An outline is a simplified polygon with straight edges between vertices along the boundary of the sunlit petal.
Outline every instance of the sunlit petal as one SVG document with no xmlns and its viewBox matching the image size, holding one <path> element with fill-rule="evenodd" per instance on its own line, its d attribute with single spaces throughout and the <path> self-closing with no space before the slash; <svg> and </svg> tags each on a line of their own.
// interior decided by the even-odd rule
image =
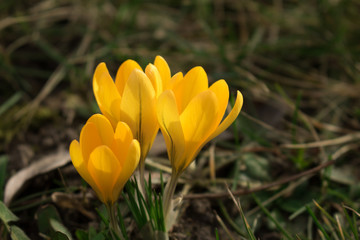
<svg viewBox="0 0 360 240">
<path fill-rule="evenodd" d="M 221 123 L 217 129 L 212 133 L 206 141 L 209 141 L 217 136 L 228 128 L 235 120 L 239 114 L 243 104 L 243 97 L 240 91 L 237 91 L 237 97 L 233 108 L 228 115 Z"/>
<path fill-rule="evenodd" d="M 121 119 L 128 124 L 133 133 L 134 137 L 139 140 L 142 151 L 142 157 L 144 157 L 148 152 L 150 148 L 158 130 L 158 126 L 155 107 L 156 99 L 154 89 L 148 77 L 142 71 L 134 70 L 130 76 L 124 89 L 122 102 L 120 106 L 121 112 Z"/>
<path fill-rule="evenodd" d="M 145 72 L 146 74 L 150 80 L 155 91 L 157 97 L 161 94 L 162 90 L 162 80 L 160 74 L 158 70 L 153 64 L 150 64 L 146 67 Z"/>
<path fill-rule="evenodd" d="M 158 70 L 160 74 L 162 81 L 163 88 L 164 90 L 169 89 L 169 87 L 171 76 L 171 72 L 169 67 L 167 63 L 164 58 L 160 56 L 156 56 L 154 63 L 155 66 Z"/>
<path fill-rule="evenodd" d="M 121 166 L 124 166 L 124 161 L 126 156 L 128 155 L 129 147 L 133 140 L 133 136 L 131 131 L 129 127 L 126 123 L 122 122 L 118 122 L 115 132 L 112 146 L 111 148 L 114 153 L 117 157 Z"/>
<path fill-rule="evenodd" d="M 122 96 L 125 85 L 129 77 L 133 70 L 138 69 L 142 71 L 142 69 L 138 63 L 136 61 L 132 60 L 126 60 L 126 61 L 122 63 L 117 72 L 115 80 L 115 84 L 121 96 Z"/>
<path fill-rule="evenodd" d="M 109 147 L 105 146 L 99 146 L 91 153 L 88 165 L 89 172 L 101 194 L 102 201 L 105 203 L 112 203 L 117 200 L 119 192 L 113 193 L 114 187 L 120 175 L 121 167 L 118 161 L 113 153 Z"/>
<path fill-rule="evenodd" d="M 181 72 L 176 73 L 172 78 L 171 77 L 170 84 L 168 85 L 168 89 L 172 89 L 179 84 L 181 84 L 181 82 L 183 79 L 183 73 Z"/>
<path fill-rule="evenodd" d="M 140 157 L 140 146 L 138 141 L 133 139 L 128 147 L 128 153 L 127 155 L 123 155 L 123 159 L 120 160 L 123 161 L 122 170 L 120 174 L 119 178 L 114 187 L 114 193 L 118 192 L 122 191 L 121 190 L 124 186 L 135 170 L 138 165 Z M 116 197 L 115 195 L 114 198 Z"/>
<path fill-rule="evenodd" d="M 120 112 L 116 111 L 114 113 L 112 105 L 114 101 L 120 101 L 121 97 L 115 86 L 114 82 L 109 73 L 105 63 L 100 63 L 97 67 L 94 74 L 93 79 L 93 91 L 97 102 L 102 113 L 114 121 L 119 119 L 119 113 Z"/>
<path fill-rule="evenodd" d="M 217 126 L 216 122 L 213 120 L 217 118 L 218 110 L 218 105 L 216 96 L 214 92 L 209 90 L 202 92 L 192 99 L 184 111 L 180 116 L 180 119 L 184 134 L 186 145 L 186 154 L 187 158 L 186 167 L 193 159 L 194 155 L 197 151 L 201 145 L 215 129 Z"/>
<path fill-rule="evenodd" d="M 84 162 L 87 164 L 89 157 L 91 153 L 96 147 L 101 145 L 102 143 L 97 126 L 92 122 L 87 122 L 82 129 L 80 135 L 80 146 Z"/>
<path fill-rule="evenodd" d="M 175 94 L 179 111 L 180 112 L 181 112 L 185 109 L 187 105 L 191 100 L 193 98 L 199 93 L 208 89 L 208 80 L 207 75 L 203 68 L 201 67 L 194 67 L 184 76 L 183 80 L 178 82 L 173 86 L 173 90 Z"/>
<path fill-rule="evenodd" d="M 161 94 L 158 100 L 157 109 L 157 115 L 161 130 L 164 136 L 165 141 L 167 146 L 169 158 L 173 166 L 177 169 L 182 168 L 182 163 L 180 162 L 185 149 L 185 142 L 179 114 L 177 110 L 176 101 L 174 94 L 171 90 L 167 90 Z"/>
<path fill-rule="evenodd" d="M 228 104 L 229 98 L 229 89 L 227 83 L 223 80 L 219 80 L 210 86 L 209 90 L 213 91 L 216 95 L 218 103 L 218 116 L 216 120 L 217 124 L 218 125 L 221 121 L 224 115 Z"/>
</svg>

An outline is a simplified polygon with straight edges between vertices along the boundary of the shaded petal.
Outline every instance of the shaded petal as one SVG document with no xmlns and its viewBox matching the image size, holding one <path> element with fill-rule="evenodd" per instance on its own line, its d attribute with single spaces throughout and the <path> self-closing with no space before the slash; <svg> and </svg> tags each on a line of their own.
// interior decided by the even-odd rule
<svg viewBox="0 0 360 240">
<path fill-rule="evenodd" d="M 110 107 L 111 111 L 111 115 L 110 117 L 105 114 L 104 115 L 110 122 L 113 128 L 114 129 L 115 129 L 118 121 L 120 121 L 120 110 L 121 98 L 117 98 L 119 99 L 116 99 L 112 102 Z"/>
<path fill-rule="evenodd" d="M 201 92 L 207 90 L 208 88 L 208 80 L 207 75 L 203 68 L 201 67 L 194 67 L 185 75 L 182 81 L 178 81 L 177 84 L 174 84 L 173 90 L 176 97 L 178 108 L 180 113 L 184 110 L 189 102 L 197 95 Z"/>
<path fill-rule="evenodd" d="M 184 162 L 182 162 L 182 155 L 185 149 L 185 142 L 179 114 L 177 110 L 176 101 L 174 93 L 170 90 L 165 90 L 160 96 L 157 103 L 157 115 L 160 127 L 165 139 L 166 144 L 168 152 L 168 156 L 173 168 L 180 171 Z"/>
<path fill-rule="evenodd" d="M 124 89 L 122 102 L 120 106 L 121 112 L 121 120 L 128 124 L 135 138 L 139 140 L 142 152 L 142 157 L 144 157 L 148 152 L 150 148 L 158 130 L 158 125 L 156 115 L 155 105 L 156 101 L 154 89 L 148 77 L 141 70 L 134 70 L 131 74 Z"/>
<path fill-rule="evenodd" d="M 133 139 L 128 147 L 128 154 L 123 157 L 124 164 L 123 165 L 122 170 L 118 179 L 114 187 L 114 194 L 119 193 L 120 193 L 124 186 L 128 180 L 130 178 L 137 167 L 139 162 L 140 156 L 140 146 L 138 141 Z"/>
<path fill-rule="evenodd" d="M 142 69 L 138 63 L 136 61 L 132 60 L 126 60 L 126 61 L 122 63 L 117 72 L 115 80 L 115 84 L 121 96 L 123 95 L 123 91 L 127 81 L 128 81 L 128 79 L 133 70 L 138 69 L 142 71 Z"/>
<path fill-rule="evenodd" d="M 145 70 L 146 75 L 147 75 L 151 82 L 156 94 L 156 98 L 157 97 L 162 93 L 162 88 L 163 88 L 162 84 L 162 80 L 159 72 L 157 68 L 152 64 L 148 64 L 148 65 Z"/>
<path fill-rule="evenodd" d="M 99 146 L 91 153 L 88 166 L 89 172 L 93 179 L 101 195 L 99 197 L 104 203 L 108 203 L 108 202 L 112 203 L 117 200 L 119 192 L 114 192 L 114 187 L 120 175 L 121 167 L 118 161 L 113 153 L 109 147 L 105 146 Z"/>
<path fill-rule="evenodd" d="M 112 144 L 114 136 L 114 132 L 111 124 L 109 120 L 104 116 L 100 114 L 94 114 L 89 118 L 87 122 L 90 123 L 90 122 L 95 124 L 97 128 L 98 133 L 101 141 L 101 145 L 106 145 L 110 147 Z M 87 140 L 88 141 L 91 139 Z"/>
<path fill-rule="evenodd" d="M 243 103 L 243 97 L 240 91 L 237 91 L 237 97 L 233 108 L 226 118 L 224 119 L 215 131 L 211 134 L 207 140 L 207 142 L 214 138 L 224 131 L 234 122 L 241 110 Z"/>
<path fill-rule="evenodd" d="M 170 88 L 169 83 L 170 85 L 171 73 L 170 69 L 164 58 L 160 56 L 156 56 L 154 63 L 155 66 L 158 70 L 160 74 L 162 81 L 162 85 L 164 90 L 166 90 Z"/>
<path fill-rule="evenodd" d="M 227 83 L 224 81 L 226 80 L 219 80 L 210 86 L 209 90 L 213 91 L 216 95 L 218 102 L 218 109 L 217 125 L 220 124 L 221 121 L 224 115 L 228 104 L 229 98 L 229 89 Z"/>
<path fill-rule="evenodd" d="M 217 98 L 214 92 L 207 90 L 202 92 L 192 99 L 184 111 L 180 116 L 180 119 L 184 134 L 186 145 L 186 163 L 185 167 L 187 167 L 193 159 L 195 154 L 201 146 L 215 129 L 217 127 L 216 120 L 218 112 L 218 107 Z"/>
<path fill-rule="evenodd" d="M 129 147 L 133 140 L 133 136 L 131 131 L 129 127 L 126 123 L 122 122 L 118 122 L 115 132 L 113 142 L 113 144 L 111 148 L 113 152 L 116 156 L 121 166 L 124 167 L 124 162 L 126 158 L 127 154 L 128 156 Z"/>
<path fill-rule="evenodd" d="M 82 156 L 79 142 L 75 140 L 73 140 L 70 145 L 69 150 L 71 160 L 75 168 L 83 179 L 91 186 L 96 193 L 97 194 L 101 193 L 100 192 L 92 178 L 92 177 L 89 173 L 87 166 L 87 163 L 85 163 Z"/>
<path fill-rule="evenodd" d="M 110 121 L 115 121 L 120 118 L 119 111 L 112 107 L 115 101 L 121 101 L 121 97 L 115 85 L 113 80 L 110 75 L 106 66 L 105 63 L 100 63 L 97 67 L 94 74 L 93 79 L 93 91 L 97 102 L 101 111 L 105 116 L 109 118 Z"/>
</svg>

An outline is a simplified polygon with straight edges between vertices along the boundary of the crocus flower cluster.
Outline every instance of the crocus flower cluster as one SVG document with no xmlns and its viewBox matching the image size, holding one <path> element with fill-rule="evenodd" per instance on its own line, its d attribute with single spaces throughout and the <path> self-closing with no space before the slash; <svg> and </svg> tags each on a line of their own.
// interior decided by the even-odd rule
<svg viewBox="0 0 360 240">
<path fill-rule="evenodd" d="M 101 201 L 107 204 L 113 204 L 117 199 L 124 185 L 134 171 L 138 163 L 140 164 L 140 177 L 144 175 L 144 161 L 152 145 L 159 128 L 164 136 L 173 173 L 164 195 L 164 212 L 168 213 L 178 177 L 191 163 L 205 144 L 225 130 L 237 117 L 242 107 L 243 101 L 242 94 L 238 90 L 234 107 L 225 119 L 223 119 L 229 100 L 229 89 L 227 83 L 223 80 L 218 80 L 209 87 L 207 75 L 202 67 L 194 67 L 184 75 L 180 72 L 172 76 L 169 66 L 162 57 L 157 56 L 153 64 L 147 65 L 144 71 L 134 60 L 127 60 L 118 69 L 115 80 L 111 78 L 105 63 L 100 63 L 96 68 L 93 79 L 93 89 L 96 100 L 102 113 L 93 115 L 87 122 L 81 132 L 79 142 L 75 140 L 70 144 L 70 154 L 74 165 L 80 174 L 94 190 Z"/>
</svg>

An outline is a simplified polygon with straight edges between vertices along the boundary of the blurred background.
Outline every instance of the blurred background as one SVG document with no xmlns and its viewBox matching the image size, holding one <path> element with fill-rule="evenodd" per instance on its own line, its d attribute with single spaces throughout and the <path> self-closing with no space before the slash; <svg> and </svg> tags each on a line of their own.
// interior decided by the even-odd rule
<svg viewBox="0 0 360 240">
<path fill-rule="evenodd" d="M 136 60 L 143 68 L 159 54 L 167 60 L 173 74 L 179 71 L 185 73 L 195 66 L 203 66 L 211 82 L 225 78 L 233 95 L 238 88 L 244 95 L 244 108 L 233 126 L 216 141 L 215 169 L 210 175 L 208 163 L 210 151 L 207 147 L 201 156 L 196 169 L 202 173 L 196 177 L 190 173 L 186 176 L 193 193 L 214 192 L 223 190 L 223 183 L 228 182 L 233 190 L 243 187 L 259 186 L 300 173 L 335 159 L 333 166 L 315 176 L 311 174 L 275 188 L 262 191 L 257 195 L 281 225 L 292 233 L 312 239 L 319 239 L 315 224 L 304 206 L 308 204 L 316 212 L 313 198 L 331 215 L 337 214 L 344 219 L 344 229 L 348 224 L 341 204 L 345 203 L 355 210 L 359 209 L 360 188 L 359 184 L 360 96 L 360 2 L 356 0 L 274 0 L 270 1 L 224 0 L 186 0 L 182 1 L 164 0 L 157 1 L 135 0 L 131 1 L 81 0 L 1 0 L 0 5 L 0 161 L 1 168 L 0 199 L 4 197 L 4 186 L 17 183 L 17 187 L 7 186 L 15 200 L 11 208 L 20 218 L 19 224 L 29 236 L 38 236 L 31 222 L 39 208 L 54 201 L 53 192 L 81 185 L 81 181 L 68 160 L 67 151 L 70 141 L 78 137 L 80 129 L 91 114 L 99 112 L 92 90 L 92 75 L 98 63 L 105 61 L 113 77 L 122 62 L 128 59 Z M 207 237 L 179 238 L 173 239 L 212 239 L 215 228 L 223 229 L 212 212 L 217 211 L 235 237 L 241 229 L 241 218 L 234 207 L 226 207 L 216 199 L 190 200 L 183 212 L 182 222 L 190 222 L 188 227 L 179 227 L 181 233 L 207 229 Z M 263 239 L 280 239 L 280 231 L 259 208 L 252 197 L 244 196 L 243 208 L 257 236 Z M 62 159 L 59 164 L 39 172 L 26 173 L 24 179 L 9 181 L 16 173 L 49 156 Z M 78 228 L 86 229 L 90 220 L 69 210 L 60 217 L 68 221 L 65 225 L 73 231 Z M 160 158 L 159 163 L 166 165 L 164 151 L 161 147 L 153 156 Z M 212 177 L 215 183 L 199 181 Z M 197 220 L 196 211 L 205 216 Z"/>
</svg>

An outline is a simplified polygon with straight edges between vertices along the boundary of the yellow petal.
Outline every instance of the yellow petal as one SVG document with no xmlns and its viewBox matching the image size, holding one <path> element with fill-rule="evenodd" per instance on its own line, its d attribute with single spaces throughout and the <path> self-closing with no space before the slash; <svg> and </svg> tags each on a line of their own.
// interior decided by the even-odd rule
<svg viewBox="0 0 360 240">
<path fill-rule="evenodd" d="M 124 163 L 119 177 L 114 187 L 114 193 L 121 192 L 121 191 L 128 180 L 130 178 L 137 167 L 139 162 L 140 156 L 140 146 L 138 141 L 133 139 L 128 147 L 128 154 L 123 156 L 124 160 Z"/>
<path fill-rule="evenodd" d="M 207 90 L 208 88 L 208 80 L 207 75 L 203 68 L 201 67 L 194 67 L 184 76 L 183 80 L 174 85 L 173 90 L 176 97 L 178 108 L 180 113 L 184 110 L 189 102 L 197 95 L 201 92 Z"/>
<path fill-rule="evenodd" d="M 98 133 L 100 138 L 101 144 L 102 145 L 104 145 L 111 146 L 113 138 L 114 138 L 114 132 L 111 124 L 108 119 L 104 116 L 100 114 L 94 114 L 89 118 L 87 122 L 90 123 L 90 122 L 95 124 Z M 85 141 L 88 141 L 92 139 L 90 139 L 85 139 Z"/>
<path fill-rule="evenodd" d="M 142 157 L 145 157 L 149 150 L 158 131 L 158 126 L 155 108 L 156 98 L 154 89 L 148 77 L 141 70 L 134 70 L 131 74 L 125 86 L 122 101 L 120 106 L 121 114 L 121 120 L 127 123 L 136 139 L 140 142 Z"/>
<path fill-rule="evenodd" d="M 121 116 L 120 115 L 120 107 L 119 107 L 121 103 L 121 98 L 117 98 L 119 99 L 116 99 L 112 102 L 110 108 L 111 114 L 110 118 L 107 114 L 104 114 L 104 115 L 110 122 L 114 130 L 116 126 L 118 121 L 120 121 Z"/>
<path fill-rule="evenodd" d="M 223 80 L 219 80 L 210 86 L 209 90 L 213 91 L 216 95 L 218 102 L 218 108 L 219 106 L 217 121 L 217 125 L 220 123 L 224 115 L 228 104 L 229 96 L 229 89 L 227 83 Z"/>
<path fill-rule="evenodd" d="M 235 120 L 240 112 L 241 109 L 243 104 L 243 97 L 240 91 L 237 91 L 237 97 L 233 108 L 226 118 L 222 121 L 218 128 L 211 134 L 207 140 L 207 142 L 214 138 L 227 129 Z"/>
<path fill-rule="evenodd" d="M 128 153 L 130 144 L 131 144 L 133 140 L 133 136 L 131 131 L 129 127 L 126 123 L 122 122 L 118 122 L 115 132 L 112 146 L 111 148 L 113 152 L 119 161 L 120 165 L 124 167 L 124 162 Z"/>
<path fill-rule="evenodd" d="M 169 67 L 167 63 L 164 58 L 160 56 L 156 56 L 154 63 L 155 66 L 158 70 L 160 74 L 162 81 L 163 88 L 164 90 L 169 89 L 169 87 L 171 76 L 171 72 Z"/>
<path fill-rule="evenodd" d="M 109 74 L 108 70 L 105 63 L 100 63 L 97 67 L 94 74 L 93 79 L 93 89 L 96 100 L 102 113 L 112 121 L 116 121 L 120 118 L 119 114 L 120 112 L 112 107 L 114 101 L 120 101 L 121 97 L 115 85 L 113 80 Z"/>
<path fill-rule="evenodd" d="M 182 128 L 180 121 L 180 117 L 177 108 L 176 101 L 174 93 L 170 90 L 165 90 L 160 96 L 157 103 L 157 115 L 160 127 L 165 139 L 166 144 L 168 152 L 168 157 L 174 169 L 180 171 L 184 163 L 182 158 L 185 148 L 185 143 L 184 136 Z"/>
<path fill-rule="evenodd" d="M 138 63 L 136 61 L 132 60 L 126 60 L 126 61 L 122 63 L 117 72 L 115 80 L 115 84 L 121 96 L 122 96 L 125 85 L 128 80 L 129 77 L 133 70 L 138 69 L 142 71 L 142 69 Z"/>
<path fill-rule="evenodd" d="M 153 64 L 150 64 L 146 67 L 145 72 L 146 74 L 150 80 L 155 91 L 157 98 L 162 92 L 162 80 L 160 74 L 158 70 Z"/>
<path fill-rule="evenodd" d="M 82 157 L 80 146 L 78 141 L 74 140 L 70 143 L 69 151 L 71 159 L 71 160 L 75 168 L 83 179 L 91 186 L 92 186 L 94 191 L 98 194 L 99 194 L 99 189 L 97 189 L 96 185 L 91 176 L 89 173 L 87 166 L 87 163 L 85 163 Z"/>
<path fill-rule="evenodd" d="M 91 153 L 88 165 L 89 172 L 93 179 L 96 185 L 100 192 L 99 198 L 105 203 L 112 203 L 117 200 L 117 198 L 120 192 L 114 192 L 114 187 L 120 175 L 121 170 L 121 166 L 109 147 L 105 146 L 99 146 Z"/>
<path fill-rule="evenodd" d="M 173 89 L 175 85 L 176 86 L 178 84 L 183 80 L 183 73 L 181 72 L 176 73 L 172 78 L 171 77 L 170 83 L 168 87 L 168 89 Z"/>
<path fill-rule="evenodd" d="M 97 126 L 92 122 L 87 122 L 82 129 L 80 135 L 80 147 L 85 164 L 87 165 L 91 152 L 97 147 L 101 145 L 102 145 L 102 143 L 98 130 Z"/>
<path fill-rule="evenodd" d="M 207 91 L 202 92 L 192 99 L 184 111 L 180 116 L 180 119 L 184 134 L 186 145 L 186 159 L 187 161 L 185 167 L 193 160 L 195 153 L 197 153 L 200 147 L 206 140 L 210 134 L 214 131 L 217 126 L 216 121 L 218 109 L 217 97 L 216 97 L 215 93 L 209 90 L 205 90 Z"/>
</svg>

